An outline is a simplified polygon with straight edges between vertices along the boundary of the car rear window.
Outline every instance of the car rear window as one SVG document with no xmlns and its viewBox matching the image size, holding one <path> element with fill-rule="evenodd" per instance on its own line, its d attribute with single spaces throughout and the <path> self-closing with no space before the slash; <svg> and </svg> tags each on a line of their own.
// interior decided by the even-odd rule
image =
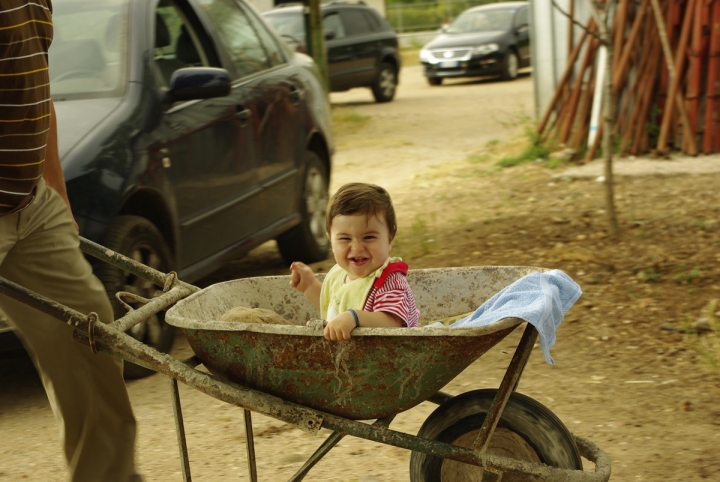
<svg viewBox="0 0 720 482">
<path fill-rule="evenodd" d="M 339 12 L 347 36 L 349 37 L 363 35 L 367 34 L 373 31 L 371 27 L 369 19 L 365 12 L 360 9 L 344 9 Z"/>
</svg>

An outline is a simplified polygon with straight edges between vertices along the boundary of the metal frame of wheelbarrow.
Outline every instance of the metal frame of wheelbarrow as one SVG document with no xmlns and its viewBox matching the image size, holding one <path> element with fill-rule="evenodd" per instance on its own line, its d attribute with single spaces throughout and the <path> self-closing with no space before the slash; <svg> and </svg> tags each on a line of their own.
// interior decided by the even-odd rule
<svg viewBox="0 0 720 482">
<path fill-rule="evenodd" d="M 195 357 L 181 361 L 147 346 L 124 332 L 200 289 L 178 279 L 174 272 L 165 274 L 85 239 L 80 238 L 81 249 L 86 253 L 162 287 L 163 292 L 151 300 L 129 293 L 120 292 L 116 296 L 126 307 L 128 314 L 109 324 L 103 324 L 95 313 L 83 314 L 0 277 L 0 292 L 56 318 L 74 327 L 73 340 L 86 345 L 95 353 L 101 350 L 169 377 L 184 482 L 192 481 L 178 386 L 178 381 L 215 398 L 244 409 L 246 444 L 250 480 L 257 481 L 251 412 L 257 412 L 287 423 L 315 435 L 322 428 L 334 431 L 289 481 L 300 481 L 344 436 L 348 435 L 478 466 L 484 469 L 483 481 L 501 481 L 503 474 L 525 475 L 529 480 L 553 482 L 608 482 L 610 475 L 610 461 L 606 454 L 590 440 L 573 435 L 581 456 L 595 463 L 595 471 L 570 470 L 494 455 L 487 452 L 490 440 L 511 393 L 515 390 L 538 335 L 534 327 L 527 325 L 472 448 L 465 448 L 388 429 L 395 415 L 374 421 L 372 425 L 321 412 L 271 395 L 220 379 L 212 375 L 195 369 L 201 362 Z M 427 401 L 439 404 L 450 399 L 452 395 L 439 392 Z M 126 298 L 145 304 L 135 310 L 122 299 Z"/>
</svg>

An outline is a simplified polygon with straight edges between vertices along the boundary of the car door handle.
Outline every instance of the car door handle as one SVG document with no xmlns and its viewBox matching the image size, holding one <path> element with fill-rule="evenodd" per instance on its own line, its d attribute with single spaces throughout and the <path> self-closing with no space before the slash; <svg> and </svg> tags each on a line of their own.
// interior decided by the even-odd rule
<svg viewBox="0 0 720 482">
<path fill-rule="evenodd" d="M 251 110 L 249 109 L 243 108 L 242 106 L 238 106 L 237 108 L 237 112 L 233 115 L 237 118 L 241 120 L 246 120 L 250 118 L 251 114 Z"/>
<path fill-rule="evenodd" d="M 289 95 L 293 102 L 297 103 L 303 100 L 304 98 L 304 90 L 296 87 L 294 86 L 290 86 L 290 93 Z"/>
</svg>

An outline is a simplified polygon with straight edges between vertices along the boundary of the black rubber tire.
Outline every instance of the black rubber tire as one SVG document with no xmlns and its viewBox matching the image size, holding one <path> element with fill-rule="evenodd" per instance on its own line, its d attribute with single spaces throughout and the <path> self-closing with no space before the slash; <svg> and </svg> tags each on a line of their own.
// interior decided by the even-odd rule
<svg viewBox="0 0 720 482">
<path fill-rule="evenodd" d="M 443 83 L 443 78 L 441 77 L 426 77 L 427 81 L 430 86 L 439 86 Z"/>
<path fill-rule="evenodd" d="M 565 426 L 550 410 L 531 398 L 518 393 L 513 393 L 507 403 L 492 439 L 489 453 L 501 453 L 505 456 L 537 462 L 564 469 L 582 470 L 582 462 L 573 438 Z M 456 396 L 439 406 L 426 420 L 418 433 L 419 437 L 460 445 L 472 443 L 485 418 L 497 391 L 496 389 L 480 389 Z M 468 465 L 413 451 L 410 460 L 410 482 L 450 482 L 467 479 L 447 476 L 453 469 L 470 470 L 468 480 L 482 480 L 482 469 Z M 527 480 L 521 476 L 511 477 L 507 474 L 502 477 L 503 482 Z M 503 450 L 495 444 L 495 440 L 501 440 L 500 444 L 504 443 Z M 458 440 L 465 435 L 463 442 Z M 523 454 L 532 456 L 517 456 Z"/>
<path fill-rule="evenodd" d="M 501 79 L 507 81 L 515 80 L 518 76 L 519 63 L 519 59 L 517 53 L 510 47 L 506 52 L 502 61 L 502 70 Z"/>
<path fill-rule="evenodd" d="M 325 260 L 328 255 L 330 243 L 326 235 L 326 223 L 325 219 L 328 203 L 328 195 L 329 177 L 325 165 L 317 154 L 311 151 L 306 151 L 304 155 L 305 168 L 301 198 L 299 202 L 299 208 L 302 218 L 301 223 L 279 236 L 276 241 L 280 252 L 285 261 L 289 263 L 296 261 L 310 263 Z"/>
<path fill-rule="evenodd" d="M 173 258 L 164 238 L 156 227 L 145 218 L 129 215 L 120 215 L 112 221 L 106 235 L 104 246 L 162 272 L 171 271 L 174 267 Z M 151 299 L 156 291 L 163 289 L 150 282 L 108 264 L 103 263 L 97 267 L 96 274 L 105 287 L 112 304 L 116 319 L 125 315 L 126 311 L 114 295 L 119 291 L 127 291 Z M 137 325 L 126 333 L 162 352 L 169 352 L 174 338 L 174 328 L 164 321 L 165 312 L 160 312 L 155 316 Z M 156 372 L 126 361 L 124 368 L 124 378 L 129 379 L 143 378 Z"/>
<path fill-rule="evenodd" d="M 376 102 L 381 103 L 392 101 L 396 93 L 398 81 L 396 68 L 392 64 L 385 62 L 381 64 L 376 80 L 371 87 L 374 98 Z"/>
</svg>

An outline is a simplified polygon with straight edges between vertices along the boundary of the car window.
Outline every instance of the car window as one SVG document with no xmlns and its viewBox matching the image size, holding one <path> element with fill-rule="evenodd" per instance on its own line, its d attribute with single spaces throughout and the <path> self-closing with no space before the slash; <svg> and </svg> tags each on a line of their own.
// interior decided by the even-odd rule
<svg viewBox="0 0 720 482">
<path fill-rule="evenodd" d="M 364 12 L 359 9 L 344 9 L 339 12 L 346 36 L 350 37 L 367 34 L 371 32 L 371 29 L 367 18 L 364 14 Z"/>
<path fill-rule="evenodd" d="M 489 9 L 491 10 L 471 11 L 460 15 L 449 27 L 446 33 L 461 33 L 480 32 L 500 30 L 508 30 L 512 25 L 513 17 L 516 11 L 515 9 Z"/>
<path fill-rule="evenodd" d="M 371 11 L 367 10 L 363 10 L 362 13 L 365 16 L 371 31 L 376 32 L 382 30 L 381 25 L 378 19 Z"/>
<path fill-rule="evenodd" d="M 53 11 L 54 37 L 48 54 L 51 91 L 54 100 L 83 99 L 122 96 L 126 85 L 128 23 L 128 9 L 127 0 L 110 0 L 101 2 L 88 2 L 80 4 L 73 2 L 55 2 Z"/>
<path fill-rule="evenodd" d="M 205 9 L 209 17 L 217 29 L 220 37 L 229 53 L 234 64 L 238 78 L 250 75 L 267 69 L 275 64 L 262 42 L 256 29 L 257 25 L 253 23 L 249 17 L 234 0 L 200 0 L 201 4 Z"/>
<path fill-rule="evenodd" d="M 286 13 L 284 14 L 278 14 L 268 15 L 265 17 L 267 22 L 275 29 L 278 34 L 289 37 L 294 40 L 299 42 L 304 41 L 305 34 L 304 29 L 304 19 L 301 13 Z"/>
<path fill-rule="evenodd" d="M 246 12 L 251 24 L 257 32 L 263 46 L 266 50 L 270 66 L 272 67 L 286 62 L 285 56 L 277 42 L 277 38 L 269 32 L 267 25 L 253 12 L 247 9 Z"/>
<path fill-rule="evenodd" d="M 323 27 L 324 31 L 334 33 L 333 39 L 338 39 L 345 38 L 346 36 L 345 30 L 338 14 L 339 13 L 331 13 L 323 18 Z"/>
<path fill-rule="evenodd" d="M 181 11 L 175 4 L 168 2 L 162 2 L 157 8 L 155 16 L 155 64 L 161 81 L 167 86 L 174 71 L 180 68 L 188 67 L 205 66 L 209 65 L 206 54 L 198 40 L 196 33 Z"/>
<path fill-rule="evenodd" d="M 524 25 L 528 25 L 529 21 L 528 14 L 529 10 L 528 8 L 524 8 L 519 11 L 515 21 L 515 26 L 518 27 Z"/>
</svg>

